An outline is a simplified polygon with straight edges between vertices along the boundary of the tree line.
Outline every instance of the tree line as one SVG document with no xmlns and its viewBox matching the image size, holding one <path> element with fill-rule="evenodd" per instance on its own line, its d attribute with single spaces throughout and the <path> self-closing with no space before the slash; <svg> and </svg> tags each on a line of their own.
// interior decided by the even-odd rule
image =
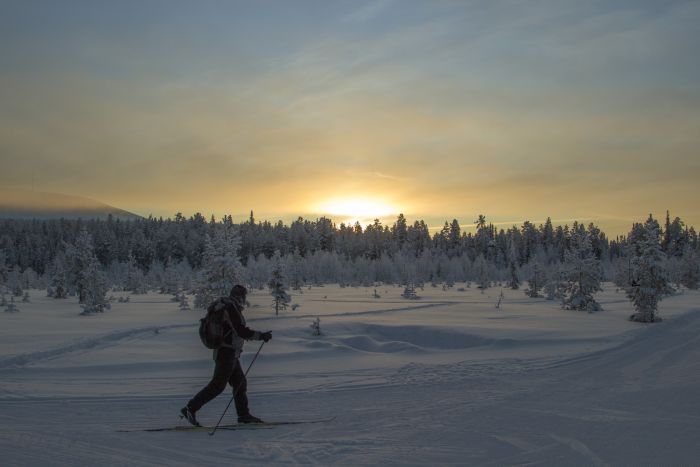
<svg viewBox="0 0 700 467">
<path fill-rule="evenodd" d="M 495 282 L 505 282 L 516 289 L 522 281 L 528 281 L 527 295 L 561 299 L 566 307 L 596 311 L 597 305 L 593 297 L 601 280 L 613 280 L 622 287 L 631 286 L 640 275 L 640 244 L 655 244 L 654 262 L 662 265 L 667 282 L 697 288 L 698 236 L 694 228 L 667 214 L 663 228 L 650 216 L 645 223 L 634 223 L 628 235 L 611 240 L 593 223 L 554 226 L 550 219 L 537 226 L 527 220 L 521 225 L 499 230 L 481 214 L 474 222 L 475 232 L 466 232 L 455 218 L 432 235 L 423 220 L 410 224 L 402 214 L 389 226 L 377 221 L 363 228 L 359 223 L 337 225 L 324 216 L 313 221 L 299 218 L 290 224 L 256 221 L 252 212 L 248 220 L 235 224 L 230 216 L 206 219 L 200 213 L 187 218 L 178 213 L 173 219 L 87 220 L 0 220 L 0 286 L 16 295 L 28 287 L 50 287 L 58 299 L 72 293 L 101 312 L 105 304 L 101 300 L 109 287 L 140 293 L 153 288 L 172 294 L 195 292 L 195 305 L 201 307 L 233 283 L 242 281 L 254 287 L 264 287 L 275 275 L 277 296 L 284 296 L 285 280 L 296 290 L 305 284 L 371 285 L 377 282 L 405 284 L 411 297 L 416 285 L 473 281 L 483 290 Z M 564 280 L 567 275 L 578 279 Z"/>
<path fill-rule="evenodd" d="M 107 268 L 111 263 L 133 261 L 145 274 L 155 263 L 187 262 L 192 269 L 199 269 L 202 265 L 206 236 L 214 237 L 216 230 L 233 228 L 240 239 L 239 257 L 245 266 L 251 258 L 263 256 L 269 260 L 277 250 L 283 256 L 296 253 L 304 258 L 318 252 L 336 253 L 344 259 L 355 260 L 359 258 L 374 260 L 399 254 L 419 257 L 427 250 L 435 256 L 444 255 L 448 258 L 466 257 L 473 262 L 481 255 L 498 269 L 507 268 L 514 258 L 520 267 L 536 256 L 545 257 L 548 262 L 563 261 L 565 252 L 569 249 L 573 233 L 582 230 L 587 232 L 595 255 L 600 260 L 609 262 L 624 256 L 642 223 L 633 225 L 629 235 L 610 240 L 595 224 L 553 225 L 550 219 L 538 226 L 526 220 L 522 225 L 499 230 L 481 214 L 475 221 L 476 232 L 466 232 L 456 219 L 446 223 L 440 230 L 431 235 L 424 221 L 416 221 L 410 225 L 402 214 L 390 225 L 384 225 L 378 220 L 364 228 L 358 223 L 353 225 L 335 224 L 331 219 L 323 217 L 315 220 L 297 219 L 287 226 L 283 222 L 255 221 L 252 211 L 248 221 L 236 224 L 229 215 L 217 221 L 213 216 L 208 220 L 198 213 L 186 219 L 180 212 L 173 218 L 147 218 L 135 220 L 122 220 L 110 218 L 106 220 L 38 220 L 8 219 L 0 220 L 0 248 L 4 253 L 6 267 L 18 267 L 22 272 L 28 268 L 42 276 L 55 257 L 75 242 L 83 228 L 91 235 L 96 256 L 102 266 Z M 668 215 L 661 236 L 661 248 L 668 257 L 682 257 L 686 249 L 698 251 L 698 236 L 693 226 L 686 226 L 680 218 L 671 219 Z"/>
</svg>

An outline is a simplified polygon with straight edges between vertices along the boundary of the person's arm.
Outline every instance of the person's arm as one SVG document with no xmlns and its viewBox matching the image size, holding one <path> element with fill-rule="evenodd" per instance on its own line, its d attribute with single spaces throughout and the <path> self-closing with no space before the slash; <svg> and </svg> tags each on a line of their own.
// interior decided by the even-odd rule
<svg viewBox="0 0 700 467">
<path fill-rule="evenodd" d="M 240 314 L 233 309 L 233 312 L 228 314 L 231 318 L 231 322 L 237 335 L 244 339 L 249 340 L 260 340 L 269 341 L 272 337 L 271 332 L 262 332 L 253 330 L 244 325 L 240 318 Z"/>
</svg>

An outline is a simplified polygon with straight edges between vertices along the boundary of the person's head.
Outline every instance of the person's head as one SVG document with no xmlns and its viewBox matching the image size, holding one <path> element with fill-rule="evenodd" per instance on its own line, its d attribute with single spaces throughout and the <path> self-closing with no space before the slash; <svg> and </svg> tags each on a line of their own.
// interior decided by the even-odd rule
<svg viewBox="0 0 700 467">
<path fill-rule="evenodd" d="M 229 297 L 241 304 L 245 304 L 247 294 L 247 290 L 244 286 L 240 285 L 236 285 L 232 287 Z"/>
</svg>

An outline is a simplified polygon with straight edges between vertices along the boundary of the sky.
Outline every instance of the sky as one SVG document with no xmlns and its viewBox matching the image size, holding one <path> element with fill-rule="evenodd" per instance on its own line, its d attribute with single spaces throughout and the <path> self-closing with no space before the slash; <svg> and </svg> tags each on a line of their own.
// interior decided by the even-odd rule
<svg viewBox="0 0 700 467">
<path fill-rule="evenodd" d="M 700 178 L 700 9 L 699 1 L 586 0 L 282 1 L 70 1 L 0 0 L 0 184 L 4 189 L 48 191 L 88 197 L 143 215 L 172 216 L 177 212 L 246 218 L 253 209 L 257 219 L 313 218 L 325 214 L 338 221 L 393 219 L 399 212 L 437 227 L 454 218 L 469 226 L 480 213 L 503 227 L 524 221 L 595 222 L 613 235 L 627 232 L 632 222 L 643 220 L 650 213 L 663 218 L 667 209 L 690 225 L 700 226 L 697 183 Z"/>
</svg>

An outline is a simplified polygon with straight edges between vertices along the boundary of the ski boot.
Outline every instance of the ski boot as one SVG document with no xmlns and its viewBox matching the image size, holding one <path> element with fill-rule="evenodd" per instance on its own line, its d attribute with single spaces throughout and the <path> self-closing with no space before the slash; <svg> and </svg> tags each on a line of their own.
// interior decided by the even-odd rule
<svg viewBox="0 0 700 467">
<path fill-rule="evenodd" d="M 183 418 L 187 420 L 188 422 L 194 426 L 201 426 L 199 422 L 197 420 L 195 414 L 195 412 L 191 410 L 188 406 L 184 407 L 180 410 L 180 418 L 183 419 Z"/>
<path fill-rule="evenodd" d="M 261 423 L 265 423 L 262 420 L 248 413 L 248 414 L 238 416 L 238 423 L 241 424 Z"/>
</svg>

